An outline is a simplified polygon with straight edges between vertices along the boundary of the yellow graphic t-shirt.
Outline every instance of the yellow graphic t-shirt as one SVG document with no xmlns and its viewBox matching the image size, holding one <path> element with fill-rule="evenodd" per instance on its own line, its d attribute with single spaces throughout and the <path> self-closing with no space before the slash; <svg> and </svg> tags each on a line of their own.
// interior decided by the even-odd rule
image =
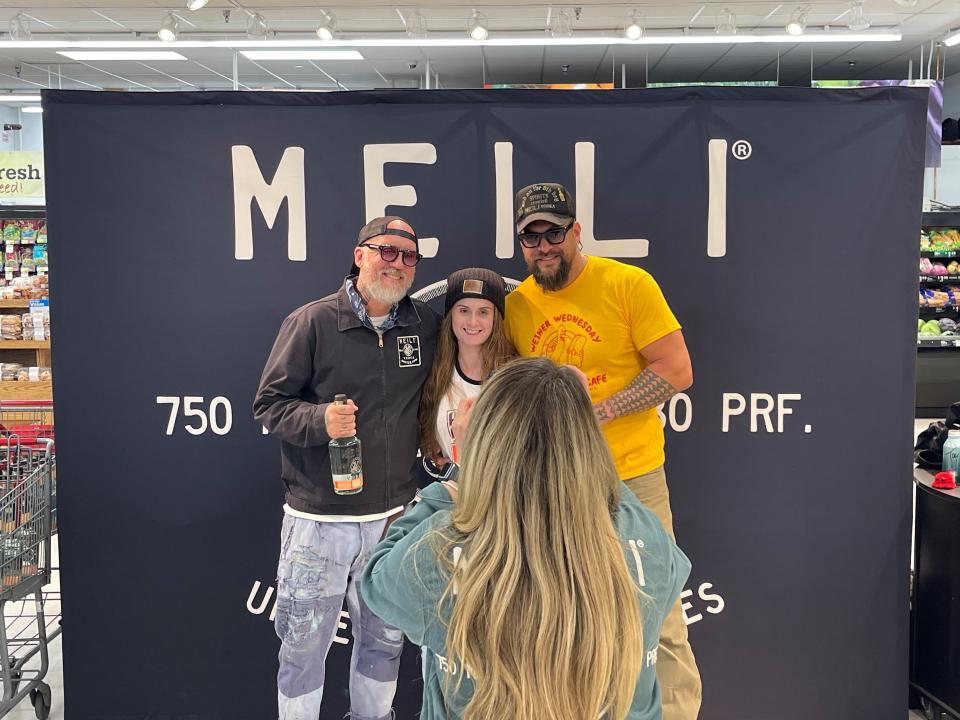
<svg viewBox="0 0 960 720">
<path fill-rule="evenodd" d="M 590 256 L 579 276 L 567 287 L 555 292 L 543 292 L 531 276 L 506 297 L 505 316 L 507 334 L 521 356 L 545 356 L 558 363 L 575 365 L 587 375 L 592 402 L 599 402 L 624 388 L 647 367 L 640 349 L 681 327 L 667 304 L 659 287 L 651 275 L 642 269 L 610 259 Z M 664 462 L 664 434 L 655 408 L 618 418 L 604 425 L 603 430 L 622 480 L 656 469 Z"/>
</svg>

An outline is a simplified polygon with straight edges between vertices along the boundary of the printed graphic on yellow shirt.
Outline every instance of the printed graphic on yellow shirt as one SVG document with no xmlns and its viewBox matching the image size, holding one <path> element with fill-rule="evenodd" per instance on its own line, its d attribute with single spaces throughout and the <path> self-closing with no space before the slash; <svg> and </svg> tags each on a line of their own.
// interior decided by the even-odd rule
<svg viewBox="0 0 960 720">
<path fill-rule="evenodd" d="M 586 335 L 575 332 L 562 325 L 546 335 L 541 348 L 540 355 L 548 358 L 558 364 L 566 364 L 573 365 L 580 369 L 583 369 L 584 357 L 584 350 L 587 340 Z"/>
<path fill-rule="evenodd" d="M 578 315 L 567 313 L 553 314 L 552 319 L 546 319 L 535 332 L 531 340 L 529 353 L 546 357 L 559 364 L 571 364 L 582 370 L 584 366 L 585 348 L 588 342 L 601 343 L 602 340 L 599 333 L 590 322 Z"/>
</svg>

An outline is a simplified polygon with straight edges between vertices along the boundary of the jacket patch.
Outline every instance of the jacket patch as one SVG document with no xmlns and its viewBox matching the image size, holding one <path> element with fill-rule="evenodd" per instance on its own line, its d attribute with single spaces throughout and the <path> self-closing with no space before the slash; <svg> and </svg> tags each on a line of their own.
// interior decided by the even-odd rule
<svg viewBox="0 0 960 720">
<path fill-rule="evenodd" d="M 416 367 L 421 365 L 421 357 L 419 340 L 419 336 L 404 336 L 398 337 L 398 361 L 399 367 Z"/>
</svg>

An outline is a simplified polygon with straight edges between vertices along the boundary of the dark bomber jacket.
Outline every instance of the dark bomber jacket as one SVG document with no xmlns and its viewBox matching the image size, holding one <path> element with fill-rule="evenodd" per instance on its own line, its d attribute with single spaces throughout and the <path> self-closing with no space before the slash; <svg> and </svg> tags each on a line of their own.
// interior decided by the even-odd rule
<svg viewBox="0 0 960 720">
<path fill-rule="evenodd" d="M 398 305 L 397 324 L 381 336 L 364 326 L 356 315 L 343 286 L 340 291 L 295 310 L 283 322 L 261 378 L 254 404 L 254 417 L 281 440 L 282 476 L 286 489 L 286 503 L 294 510 L 315 514 L 358 515 L 380 513 L 405 504 L 413 498 L 417 488 L 410 471 L 419 448 L 417 414 L 421 390 L 432 364 L 439 317 L 429 306 L 406 297 Z M 333 490 L 324 412 L 337 393 L 345 393 L 357 406 L 357 435 L 362 442 L 363 490 L 355 495 L 336 495 Z"/>
</svg>

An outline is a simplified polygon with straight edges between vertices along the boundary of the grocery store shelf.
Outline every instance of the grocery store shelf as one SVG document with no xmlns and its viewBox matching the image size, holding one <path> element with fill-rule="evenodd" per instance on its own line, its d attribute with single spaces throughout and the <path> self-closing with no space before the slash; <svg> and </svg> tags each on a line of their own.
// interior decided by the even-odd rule
<svg viewBox="0 0 960 720">
<path fill-rule="evenodd" d="M 17 308 L 28 309 L 30 301 L 29 299 L 11 299 L 9 300 L 0 300 L 0 308 Z"/>
<path fill-rule="evenodd" d="M 0 401 L 7 400 L 52 400 L 52 381 L 47 380 L 45 381 L 0 381 Z"/>
<path fill-rule="evenodd" d="M 922 213 L 922 229 L 929 229 L 960 228 L 960 212 L 956 211 L 942 211 L 938 212 L 926 212 Z"/>
<path fill-rule="evenodd" d="M 960 250 L 940 251 L 931 251 L 921 250 L 920 257 L 925 258 L 942 258 L 947 259 L 956 258 L 960 258 Z"/>
<path fill-rule="evenodd" d="M 952 275 L 920 275 L 918 280 L 922 283 L 952 283 L 960 282 L 960 275 L 954 274 Z"/>
<path fill-rule="evenodd" d="M 960 336 L 949 337 L 939 336 L 918 336 L 917 341 L 918 347 L 941 347 L 955 349 L 960 349 Z"/>
<path fill-rule="evenodd" d="M 7 340 L 0 340 L 0 349 L 50 349 L 50 341 Z"/>
</svg>

